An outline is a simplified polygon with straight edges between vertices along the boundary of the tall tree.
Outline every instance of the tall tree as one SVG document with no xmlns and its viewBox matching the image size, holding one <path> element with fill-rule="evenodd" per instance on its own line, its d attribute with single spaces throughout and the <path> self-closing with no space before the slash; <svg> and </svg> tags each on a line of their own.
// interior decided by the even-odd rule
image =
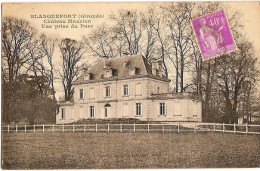
<svg viewBox="0 0 260 171">
<path fill-rule="evenodd" d="M 146 54 L 149 54 L 154 59 L 161 61 L 162 63 L 165 76 L 168 77 L 168 69 L 166 65 L 167 45 L 167 34 L 165 34 L 166 31 L 165 26 L 164 15 L 161 10 L 160 8 L 149 8 L 148 11 L 147 24 L 148 22 L 147 30 L 149 31 L 147 35 L 148 35 L 148 39 L 147 46 Z M 151 39 L 150 41 L 148 40 Z"/>
<path fill-rule="evenodd" d="M 116 40 L 115 39 L 112 31 L 111 28 L 110 29 L 108 25 L 102 24 L 103 25 L 99 26 L 90 33 L 87 38 L 84 35 L 84 40 L 90 51 L 95 56 L 103 58 L 104 57 L 114 58 L 117 54 L 117 48 L 115 44 Z"/>
<path fill-rule="evenodd" d="M 2 58 L 4 63 L 7 63 L 8 76 L 8 80 L 11 81 L 15 80 L 19 74 L 20 70 L 28 63 L 31 58 L 31 50 L 27 47 L 30 47 L 31 42 L 34 38 L 36 33 L 35 29 L 26 21 L 24 20 L 11 17 L 4 17 L 2 23 Z"/>
<path fill-rule="evenodd" d="M 51 87 L 52 91 L 52 95 L 54 100 L 56 100 L 55 92 L 54 81 L 54 70 L 53 55 L 55 50 L 55 46 L 57 42 L 57 39 L 53 37 L 53 38 L 48 37 L 44 34 L 40 36 L 41 40 L 41 47 L 44 54 L 47 58 L 50 69 L 48 70 L 50 71 L 49 76 L 49 86 Z"/>
<path fill-rule="evenodd" d="M 62 72 L 59 72 L 62 82 L 64 90 L 65 96 L 65 101 L 70 101 L 72 98 L 74 93 L 73 82 L 80 76 L 80 72 L 83 67 L 84 66 L 79 64 L 81 63 L 79 63 L 82 58 L 82 57 L 85 52 L 84 45 L 83 43 L 78 41 L 66 38 L 66 39 L 61 40 L 59 44 L 59 48 L 62 56 Z"/>
<path fill-rule="evenodd" d="M 140 53 L 142 44 L 141 40 L 144 30 L 144 23 L 142 19 L 143 19 L 143 14 L 135 10 L 119 10 L 119 12 L 117 15 L 113 14 L 111 14 L 110 18 L 115 24 L 113 28 L 114 33 L 121 37 L 121 39 L 123 39 L 125 43 L 125 45 L 122 52 L 130 55 L 134 55 Z"/>
<path fill-rule="evenodd" d="M 190 15 L 191 11 L 193 8 L 193 3 L 182 2 L 180 3 L 171 3 L 166 5 L 160 6 L 165 10 L 165 14 L 167 18 L 167 23 L 166 23 L 169 29 L 170 35 L 169 33 L 169 37 L 171 44 L 171 50 L 170 48 L 167 54 L 169 58 L 170 58 L 174 65 L 176 73 L 176 79 L 175 81 L 176 85 L 175 90 L 176 88 L 176 92 L 184 92 L 185 88 L 184 79 L 185 75 L 184 74 L 185 70 L 189 69 L 188 64 L 189 66 L 189 61 L 187 60 L 191 54 L 192 52 L 192 48 L 190 40 L 191 40 L 193 35 L 190 23 Z"/>
<path fill-rule="evenodd" d="M 230 54 L 224 55 L 224 57 L 219 60 L 219 64 L 217 66 L 217 82 L 219 90 L 221 91 L 225 99 L 225 103 L 226 121 L 232 123 L 237 122 L 238 116 L 237 110 L 238 110 L 239 97 L 241 96 L 242 92 L 242 85 L 248 82 L 254 84 L 258 73 L 257 68 L 257 59 L 254 54 L 252 43 L 249 42 L 245 40 L 236 44 L 239 50 Z"/>
<path fill-rule="evenodd" d="M 25 74 L 30 74 L 32 73 L 35 77 L 39 76 L 43 76 L 47 75 L 47 71 L 45 66 L 43 63 L 43 57 L 45 56 L 43 51 L 42 50 L 41 46 L 41 42 L 39 39 L 35 38 L 31 40 L 30 41 L 27 46 L 27 48 L 29 52 L 29 57 L 30 57 L 28 61 L 26 66 L 24 66 L 26 69 Z"/>
</svg>

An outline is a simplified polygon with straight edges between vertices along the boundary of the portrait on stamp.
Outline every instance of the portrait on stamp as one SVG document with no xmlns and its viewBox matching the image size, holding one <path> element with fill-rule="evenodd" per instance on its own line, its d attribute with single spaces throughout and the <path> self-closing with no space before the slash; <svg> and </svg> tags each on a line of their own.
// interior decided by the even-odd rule
<svg viewBox="0 0 260 171">
<path fill-rule="evenodd" d="M 219 56 L 222 54 L 234 51 L 236 47 L 232 34 L 230 27 L 229 27 L 227 19 L 224 10 L 219 11 L 192 19 L 192 23 L 194 31 L 195 34 L 197 39 L 203 59 L 209 59 L 214 57 Z"/>
</svg>

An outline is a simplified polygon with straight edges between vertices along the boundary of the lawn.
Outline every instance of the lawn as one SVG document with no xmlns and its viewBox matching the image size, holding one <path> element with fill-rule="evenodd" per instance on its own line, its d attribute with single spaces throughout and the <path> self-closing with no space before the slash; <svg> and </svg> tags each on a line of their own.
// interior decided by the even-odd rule
<svg viewBox="0 0 260 171">
<path fill-rule="evenodd" d="M 15 133 L 10 134 L 4 133 L 2 136 L 2 168 L 7 169 L 71 169 L 75 168 L 79 169 L 96 168 L 205 168 L 228 167 L 260 167 L 260 136 L 252 135 L 242 135 L 227 133 L 183 133 L 179 134 L 175 133 L 165 133 L 167 134 L 158 133 L 90 133 Z"/>
</svg>

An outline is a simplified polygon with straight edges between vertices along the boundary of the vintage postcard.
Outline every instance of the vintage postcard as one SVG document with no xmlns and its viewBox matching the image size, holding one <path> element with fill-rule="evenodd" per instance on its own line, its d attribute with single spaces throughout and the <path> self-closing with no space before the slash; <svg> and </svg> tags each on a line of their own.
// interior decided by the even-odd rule
<svg viewBox="0 0 260 171">
<path fill-rule="evenodd" d="M 260 2 L 179 2 L 146 2 L 52 3 L 2 3 L 1 34 L 1 93 L 2 97 L 1 122 L 1 169 L 118 169 L 207 168 L 260 168 L 260 90 L 259 85 L 260 75 Z"/>
</svg>

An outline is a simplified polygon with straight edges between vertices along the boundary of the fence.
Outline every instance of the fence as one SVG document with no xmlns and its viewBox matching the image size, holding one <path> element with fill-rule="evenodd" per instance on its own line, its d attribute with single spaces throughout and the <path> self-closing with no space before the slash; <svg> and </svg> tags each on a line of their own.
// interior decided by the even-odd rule
<svg viewBox="0 0 260 171">
<path fill-rule="evenodd" d="M 68 124 L 62 125 L 54 125 L 56 124 L 50 125 L 10 125 L 2 126 L 2 132 L 13 133 L 23 132 L 26 133 L 33 132 L 31 133 L 42 132 L 74 132 L 72 133 L 79 132 L 131 132 L 135 133 L 140 132 L 148 132 L 146 133 L 155 132 L 162 132 L 160 133 L 174 132 L 178 133 L 183 132 L 214 132 L 233 133 L 256 134 L 260 134 L 260 125 L 242 124 L 228 124 L 222 123 L 224 124 L 216 123 L 188 123 L 176 122 L 174 123 L 167 123 L 149 124 L 151 123 L 143 124 L 111 124 L 110 123 L 104 124 L 84 124 L 78 125 L 80 124 L 66 125 Z"/>
</svg>

